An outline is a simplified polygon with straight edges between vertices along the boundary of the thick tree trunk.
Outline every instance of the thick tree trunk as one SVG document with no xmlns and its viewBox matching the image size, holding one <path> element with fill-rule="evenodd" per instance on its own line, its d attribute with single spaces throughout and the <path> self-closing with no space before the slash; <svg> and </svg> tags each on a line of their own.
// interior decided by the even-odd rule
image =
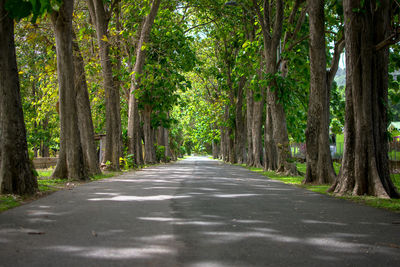
<svg viewBox="0 0 400 267">
<path fill-rule="evenodd" d="M 276 149 L 276 146 L 273 135 L 273 124 L 272 120 L 271 109 L 269 105 L 267 103 L 266 112 L 266 118 L 264 136 L 265 155 L 264 168 L 265 170 L 269 170 L 274 171 L 278 169 L 278 153 Z"/>
<path fill-rule="evenodd" d="M 110 44 L 108 40 L 109 36 L 108 29 L 108 20 L 103 0 L 88 0 L 91 16 L 96 28 L 97 37 L 99 45 L 99 53 L 103 76 L 103 84 L 105 91 L 106 121 L 106 131 L 105 154 L 103 159 L 103 163 L 109 161 L 111 162 L 110 169 L 117 170 L 119 169 L 119 158 L 122 154 L 121 149 L 121 126 L 120 105 L 119 88 L 115 86 L 112 74 L 112 67 L 110 53 Z"/>
<path fill-rule="evenodd" d="M 164 136 L 165 150 L 165 156 L 167 161 L 170 161 L 172 157 L 170 148 L 169 139 L 169 130 L 165 128 L 163 128 L 164 132 Z"/>
<path fill-rule="evenodd" d="M 81 54 L 79 46 L 75 36 L 75 34 L 72 30 L 73 44 L 75 77 L 75 88 L 77 96 L 76 101 L 77 101 L 78 123 L 80 134 L 80 138 L 84 155 L 85 165 L 87 166 L 89 175 L 95 175 L 101 173 L 94 138 L 94 131 L 89 99 L 86 78 L 84 66 L 84 62 Z"/>
<path fill-rule="evenodd" d="M 72 45 L 72 22 L 73 0 L 68 1 L 64 1 L 58 12 L 53 12 L 51 16 L 55 34 L 57 57 L 57 66 L 59 87 L 60 119 L 60 155 L 55 169 L 52 176 L 58 178 L 67 178 L 70 180 L 85 180 L 89 178 L 87 172 L 84 162 L 84 158 L 80 138 L 80 134 L 78 126 L 78 120 L 76 99 L 77 95 L 74 80 L 74 67 Z"/>
<path fill-rule="evenodd" d="M 236 106 L 235 104 L 236 111 L 235 118 L 236 116 L 235 138 L 235 143 L 236 161 L 241 164 L 244 163 L 245 157 L 245 146 L 246 142 L 245 123 L 245 117 L 243 113 L 243 97 L 244 89 L 246 82 L 246 77 L 242 76 L 239 81 L 237 94 L 236 99 Z"/>
<path fill-rule="evenodd" d="M 131 79 L 131 86 L 128 105 L 129 105 L 128 112 L 128 148 L 130 153 L 135 155 L 136 164 L 141 165 L 143 162 L 141 152 L 140 124 L 140 120 L 138 106 L 138 101 L 135 95 L 135 91 L 140 88 L 141 76 L 145 62 L 146 53 L 146 49 L 142 49 L 143 44 L 149 41 L 152 26 L 154 22 L 156 16 L 161 2 L 161 0 L 154 0 L 151 7 L 150 12 L 146 18 L 143 25 L 141 29 L 140 37 L 136 46 L 136 61 L 134 66 L 133 73 Z"/>
<path fill-rule="evenodd" d="M 143 128 L 144 135 L 145 151 L 145 156 L 144 160 L 146 164 L 152 164 L 156 163 L 155 155 L 154 140 L 154 139 L 151 126 L 151 116 L 152 110 L 150 105 L 145 105 L 143 112 L 142 111 L 143 117 L 143 123 L 144 121 Z"/>
<path fill-rule="evenodd" d="M 264 101 L 265 103 L 264 95 L 264 91 L 265 90 L 261 89 L 261 99 L 257 101 L 254 101 L 253 107 L 252 140 L 252 146 L 253 150 L 252 152 L 253 164 L 250 166 L 258 167 L 262 167 L 262 129 L 263 117 Z"/>
<path fill-rule="evenodd" d="M 371 195 L 386 198 L 397 198 L 399 195 L 390 178 L 389 169 L 387 131 L 388 78 L 388 46 L 376 52 L 374 47 L 389 36 L 390 22 L 390 0 L 375 1 L 371 0 L 363 1 L 343 0 L 344 10 L 346 45 L 346 115 L 344 152 L 340 174 L 331 189 L 337 195 L 351 194 L 356 195 Z"/>
<path fill-rule="evenodd" d="M 34 194 L 38 188 L 37 181 L 32 169 L 28 155 L 25 126 L 20 95 L 20 85 L 18 75 L 14 38 L 14 20 L 9 17 L 4 7 L 6 0 L 0 0 L 0 83 L 0 179 L 0 192 L 3 194 L 14 194 L 27 195 Z"/>
<path fill-rule="evenodd" d="M 325 37 L 324 0 L 309 0 L 308 5 L 310 32 L 310 91 L 306 135 L 306 156 L 307 168 L 304 183 L 325 184 L 329 184 L 333 183 L 336 177 L 333 167 L 329 145 L 329 103 L 330 85 L 327 84 L 326 59 Z"/>
<path fill-rule="evenodd" d="M 248 86 L 246 93 L 246 116 L 247 124 L 246 122 L 247 130 L 247 154 L 246 165 L 251 166 L 254 164 L 253 149 L 253 145 L 252 130 L 253 122 L 254 102 L 253 93 L 252 89 Z"/>
</svg>

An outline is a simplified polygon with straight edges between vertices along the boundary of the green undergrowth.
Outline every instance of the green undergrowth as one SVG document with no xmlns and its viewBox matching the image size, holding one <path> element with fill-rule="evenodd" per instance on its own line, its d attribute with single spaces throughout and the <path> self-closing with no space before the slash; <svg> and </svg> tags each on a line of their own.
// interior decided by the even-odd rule
<svg viewBox="0 0 400 267">
<path fill-rule="evenodd" d="M 288 176 L 282 175 L 272 171 L 264 171 L 262 168 L 248 167 L 244 163 L 239 165 L 250 170 L 261 174 L 271 179 L 280 181 L 286 184 L 290 184 L 299 187 L 304 188 L 311 191 L 319 193 L 334 196 L 326 191 L 330 188 L 330 185 L 317 185 L 301 184 L 305 177 L 301 176 Z M 400 199 L 385 199 L 369 196 L 342 196 L 337 198 L 339 198 L 348 200 L 374 207 L 388 209 L 396 212 L 400 212 Z M 394 184 L 400 192 L 400 174 L 392 174 L 391 177 Z M 301 173 L 305 174 L 306 170 L 306 163 L 296 163 L 297 168 Z M 336 173 L 338 173 L 340 168 L 340 163 L 334 163 L 334 168 Z"/>
</svg>

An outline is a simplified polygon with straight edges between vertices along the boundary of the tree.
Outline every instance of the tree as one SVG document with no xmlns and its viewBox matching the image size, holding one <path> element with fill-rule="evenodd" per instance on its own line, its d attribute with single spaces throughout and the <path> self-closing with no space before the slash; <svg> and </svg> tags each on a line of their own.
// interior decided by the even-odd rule
<svg viewBox="0 0 400 267">
<path fill-rule="evenodd" d="M 372 0 L 343 0 L 344 12 L 346 52 L 346 103 L 344 152 L 341 169 L 338 178 L 330 190 L 339 195 L 349 194 L 356 195 L 371 195 L 386 198 L 398 198 L 399 194 L 391 181 L 389 171 L 387 123 L 388 83 L 388 70 L 389 50 L 388 45 L 393 39 L 392 33 L 399 30 L 392 27 L 392 10 L 396 10 L 396 7 L 392 8 L 391 4 L 396 4 L 389 0 L 382 0 L 378 1 Z"/>
<path fill-rule="evenodd" d="M 75 81 L 76 99 L 79 131 L 80 133 L 80 138 L 84 155 L 85 164 L 87 167 L 89 175 L 95 175 L 101 173 L 100 167 L 95 144 L 94 139 L 94 133 L 93 124 L 87 85 L 83 59 L 80 50 L 74 31 L 72 32 L 73 42 L 73 54 L 74 66 L 75 76 L 74 74 Z"/>
<path fill-rule="evenodd" d="M 158 11 L 161 1 L 162 0 L 154 0 L 151 7 L 150 12 L 146 18 L 140 33 L 140 37 L 136 46 L 136 60 L 132 75 L 131 87 L 130 91 L 129 100 L 128 125 L 129 151 L 135 155 L 136 161 L 138 158 L 140 153 L 141 141 L 139 129 L 140 122 L 137 99 L 136 100 L 135 92 L 140 87 L 141 77 L 146 55 L 146 44 L 149 40 L 151 29 Z M 143 117 L 144 121 L 145 155 L 145 163 L 154 163 L 155 161 L 154 146 L 150 134 L 151 108 L 147 105 L 144 109 Z"/>
<path fill-rule="evenodd" d="M 108 10 L 106 4 L 101 0 L 87 0 L 92 22 L 96 29 L 98 43 L 99 45 L 99 52 L 103 75 L 103 83 L 105 90 L 106 120 L 106 134 L 105 155 L 103 159 L 103 163 L 110 161 L 111 163 L 109 166 L 110 169 L 119 169 L 119 159 L 122 154 L 121 149 L 121 125 L 120 104 L 119 89 L 113 79 L 112 66 L 110 54 L 110 48 L 108 26 L 113 9 L 110 7 Z"/>
<path fill-rule="evenodd" d="M 0 0 L 0 84 L 0 185 L 0 191 L 4 194 L 34 194 L 38 188 L 37 181 L 32 169 L 28 154 L 26 138 L 26 133 L 20 94 L 20 85 L 18 76 L 18 72 L 14 39 L 14 21 L 10 9 L 6 10 L 6 0 Z M 30 9 L 27 14 L 15 14 L 17 18 L 21 18 L 30 14 Z"/>
<path fill-rule="evenodd" d="M 306 175 L 304 183 L 330 184 L 333 183 L 336 177 L 333 167 L 329 144 L 329 128 L 330 112 L 329 108 L 330 98 L 330 89 L 338 67 L 339 58 L 344 45 L 343 39 L 339 41 L 335 47 L 334 56 L 332 60 L 332 66 L 328 72 L 326 70 L 327 61 L 326 56 L 325 37 L 324 0 L 311 0 L 307 2 L 308 6 L 310 33 L 310 69 L 311 73 L 310 82 L 310 92 L 307 125 L 306 135 L 307 153 L 306 157 L 307 163 Z"/>
<path fill-rule="evenodd" d="M 84 157 L 80 137 L 78 123 L 77 105 L 76 101 L 77 91 L 75 85 L 75 77 L 72 44 L 72 26 L 73 0 L 65 0 L 62 4 L 58 11 L 52 11 L 51 18 L 53 25 L 55 34 L 57 55 L 57 66 L 59 86 L 60 124 L 60 150 L 57 165 L 51 177 L 64 178 L 71 180 L 85 180 L 89 178 L 84 161 Z"/>
</svg>

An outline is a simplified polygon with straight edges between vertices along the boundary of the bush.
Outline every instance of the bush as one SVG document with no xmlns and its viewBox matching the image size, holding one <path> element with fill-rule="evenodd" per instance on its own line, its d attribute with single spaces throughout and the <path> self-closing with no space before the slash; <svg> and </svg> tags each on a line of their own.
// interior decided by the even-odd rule
<svg viewBox="0 0 400 267">
<path fill-rule="evenodd" d="M 167 158 L 166 160 L 165 151 L 165 146 L 162 146 L 155 144 L 156 156 L 156 160 L 159 162 L 166 162 Z"/>
</svg>

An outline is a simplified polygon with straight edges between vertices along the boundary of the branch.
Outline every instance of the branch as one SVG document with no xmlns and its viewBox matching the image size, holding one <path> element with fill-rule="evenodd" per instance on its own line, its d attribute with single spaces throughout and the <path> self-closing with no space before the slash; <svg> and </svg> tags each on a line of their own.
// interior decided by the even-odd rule
<svg viewBox="0 0 400 267">
<path fill-rule="evenodd" d="M 345 46 L 345 39 L 343 34 L 341 38 L 341 39 L 336 42 L 334 48 L 334 54 L 331 62 L 331 66 L 329 70 L 327 72 L 327 81 L 328 89 L 330 89 L 332 83 L 337 71 L 339 63 L 341 53 L 342 53 Z"/>
<path fill-rule="evenodd" d="M 215 19 L 212 20 L 201 24 L 199 24 L 194 26 L 186 30 L 184 33 L 190 32 L 190 31 L 199 27 L 207 25 L 213 22 L 215 22 Z"/>
<path fill-rule="evenodd" d="M 400 27 L 398 27 L 395 31 L 394 33 L 393 33 L 387 38 L 378 44 L 374 47 L 375 52 L 379 51 L 390 45 L 397 44 L 395 43 L 400 42 Z"/>
</svg>

